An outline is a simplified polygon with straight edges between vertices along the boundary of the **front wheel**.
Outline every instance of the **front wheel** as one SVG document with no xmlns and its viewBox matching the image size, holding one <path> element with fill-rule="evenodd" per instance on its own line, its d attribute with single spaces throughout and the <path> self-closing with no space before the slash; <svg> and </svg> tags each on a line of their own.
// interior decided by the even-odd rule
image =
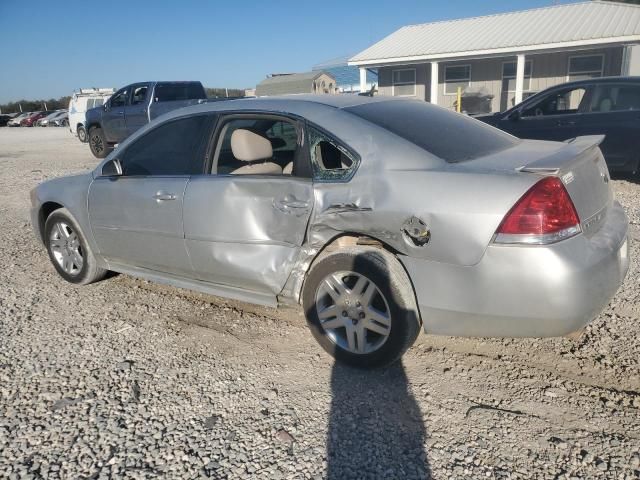
<svg viewBox="0 0 640 480">
<path fill-rule="evenodd" d="M 376 248 L 351 248 L 324 256 L 314 264 L 305 282 L 303 290 L 303 304 L 309 328 L 316 339 L 324 349 L 338 360 L 354 366 L 368 368 L 388 365 L 399 359 L 414 342 L 419 333 L 421 324 L 412 287 L 408 277 L 402 266 L 392 254 Z"/>
<path fill-rule="evenodd" d="M 82 285 L 91 283 L 100 280 L 106 275 L 107 271 L 98 267 L 96 259 L 76 221 L 66 209 L 62 208 L 54 211 L 46 220 L 44 229 L 46 246 L 50 259 L 59 275 L 68 282 Z"/>
<path fill-rule="evenodd" d="M 89 132 L 89 142 L 91 151 L 95 157 L 101 159 L 106 157 L 110 153 L 111 149 L 108 144 L 105 137 L 102 129 L 98 127 L 92 127 Z"/>
</svg>

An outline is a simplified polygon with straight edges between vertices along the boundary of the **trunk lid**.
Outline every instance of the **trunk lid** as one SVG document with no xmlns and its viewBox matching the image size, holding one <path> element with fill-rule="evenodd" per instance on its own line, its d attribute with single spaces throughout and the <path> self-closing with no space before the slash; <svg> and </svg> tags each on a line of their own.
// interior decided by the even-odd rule
<svg viewBox="0 0 640 480">
<path fill-rule="evenodd" d="M 611 205 L 613 198 L 608 168 L 598 145 L 604 140 L 604 135 L 579 136 L 566 142 L 524 141 L 516 147 L 485 157 L 476 159 L 470 162 L 474 168 L 485 168 L 545 176 L 550 175 L 559 177 L 565 186 L 578 212 L 582 230 L 585 235 L 590 236 L 597 232 L 606 219 L 607 207 Z"/>
</svg>

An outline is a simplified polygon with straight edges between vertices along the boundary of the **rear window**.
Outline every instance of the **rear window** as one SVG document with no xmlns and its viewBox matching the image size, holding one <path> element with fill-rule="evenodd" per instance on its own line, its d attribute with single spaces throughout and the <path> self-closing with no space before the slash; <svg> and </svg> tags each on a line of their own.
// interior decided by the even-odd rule
<svg viewBox="0 0 640 480">
<path fill-rule="evenodd" d="M 161 83 L 156 86 L 155 91 L 155 100 L 161 102 L 183 100 L 200 99 L 207 98 L 201 83 L 194 82 L 192 83 Z"/>
<path fill-rule="evenodd" d="M 465 115 L 460 114 L 420 101 L 397 100 L 371 103 L 346 108 L 345 110 L 387 130 L 420 147 L 432 154 L 450 163 L 455 163 L 483 156 L 509 148 L 517 144 L 519 140 L 512 136 Z"/>
</svg>

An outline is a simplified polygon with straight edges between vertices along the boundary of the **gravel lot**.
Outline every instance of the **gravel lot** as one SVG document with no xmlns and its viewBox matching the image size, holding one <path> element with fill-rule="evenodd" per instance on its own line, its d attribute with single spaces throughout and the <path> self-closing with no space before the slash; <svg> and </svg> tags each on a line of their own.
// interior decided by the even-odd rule
<svg viewBox="0 0 640 480">
<path fill-rule="evenodd" d="M 588 327 L 581 339 L 458 339 L 423 335 L 398 366 L 367 373 L 335 365 L 313 340 L 298 310 L 275 311 L 162 286 L 120 275 L 87 287 L 74 287 L 57 277 L 42 246 L 35 240 L 28 221 L 29 189 L 44 179 L 95 167 L 96 162 L 87 148 L 64 129 L 0 129 L 0 231 L 4 231 L 0 259 L 0 478 L 242 478 L 287 479 L 414 478 L 457 479 L 550 478 L 640 478 L 640 247 L 640 184 L 622 180 L 612 182 L 631 219 L 631 270 L 622 289 L 601 316 Z"/>
</svg>

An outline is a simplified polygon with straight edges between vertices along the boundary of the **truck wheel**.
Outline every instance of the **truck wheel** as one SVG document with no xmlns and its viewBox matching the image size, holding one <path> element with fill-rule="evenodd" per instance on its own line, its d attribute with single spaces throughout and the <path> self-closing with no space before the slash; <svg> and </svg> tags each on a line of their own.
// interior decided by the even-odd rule
<svg viewBox="0 0 640 480">
<path fill-rule="evenodd" d="M 303 304 L 309 328 L 316 339 L 325 350 L 338 360 L 357 367 L 370 368 L 388 365 L 399 359 L 414 342 L 420 330 L 421 323 L 412 286 L 406 273 L 396 258 L 388 252 L 375 248 L 354 247 L 329 254 L 315 263 L 308 275 L 303 288 Z"/>
<path fill-rule="evenodd" d="M 87 142 L 87 134 L 85 129 L 84 126 L 78 125 L 77 128 L 77 135 L 80 142 L 85 143 Z"/>
<path fill-rule="evenodd" d="M 95 157 L 101 159 L 106 157 L 110 153 L 111 149 L 108 144 L 101 128 L 97 127 L 92 127 L 89 131 L 89 142 L 91 151 Z"/>
</svg>

